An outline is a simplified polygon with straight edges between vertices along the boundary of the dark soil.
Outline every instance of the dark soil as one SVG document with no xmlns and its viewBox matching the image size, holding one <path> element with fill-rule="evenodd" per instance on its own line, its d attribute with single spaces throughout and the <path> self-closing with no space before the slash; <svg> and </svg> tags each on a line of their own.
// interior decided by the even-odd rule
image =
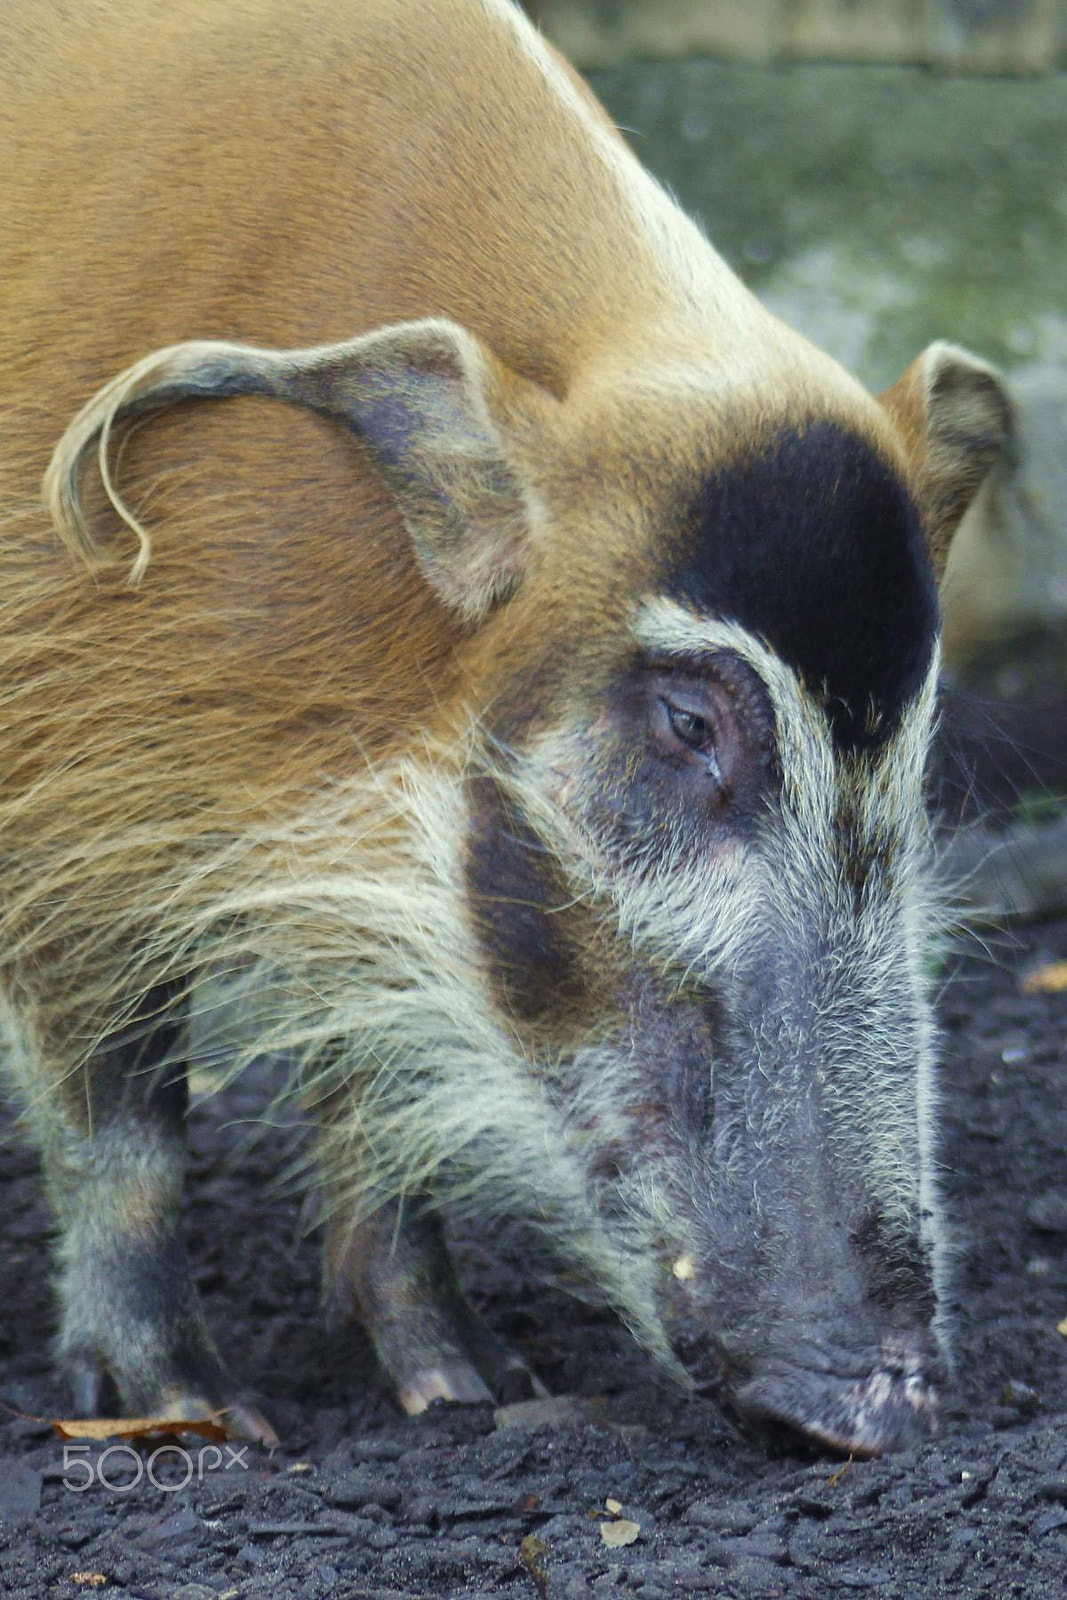
<svg viewBox="0 0 1067 1600">
<path fill-rule="evenodd" d="M 645 1359 L 613 1317 L 543 1285 L 524 1254 L 464 1238 L 458 1250 L 471 1295 L 493 1324 L 526 1352 L 554 1392 L 582 1399 L 547 1419 L 543 1409 L 438 1408 L 418 1420 L 400 1420 L 362 1341 L 328 1342 L 317 1304 L 317 1264 L 298 1201 L 267 1193 L 281 1146 L 267 1137 L 237 1166 L 230 1157 L 245 1138 L 236 1120 L 254 1113 L 255 1085 L 193 1115 L 189 1239 L 198 1279 L 232 1366 L 259 1389 L 286 1443 L 274 1454 L 250 1448 L 234 1463 L 204 1455 L 200 1482 L 174 1455 L 154 1461 L 155 1488 L 126 1449 L 101 1464 L 113 1487 L 65 1488 L 88 1477 L 84 1465 L 64 1470 L 63 1447 L 39 1418 L 64 1414 L 67 1402 L 49 1367 L 51 1308 L 46 1273 L 47 1222 L 34 1160 L 9 1141 L 0 1146 L 0 1188 L 7 1253 L 0 1267 L 0 1398 L 22 1416 L 0 1411 L 0 1593 L 64 1598 L 91 1592 L 191 1600 L 268 1596 L 543 1596 L 710 1594 L 725 1596 L 924 1595 L 1063 1596 L 1067 1588 L 1067 1341 L 1056 1326 L 1067 1317 L 1067 994 L 1024 996 L 1019 978 L 1042 961 L 1067 958 L 1067 919 L 961 946 L 944 987 L 943 1187 L 958 1246 L 954 1303 L 958 1380 L 939 1440 L 883 1461 L 848 1463 L 743 1438 L 710 1398 L 685 1399 L 657 1383 Z M 612 1549 L 602 1534 L 610 1498 L 639 1529 L 635 1543 Z M 99 1446 L 78 1456 L 96 1467 Z"/>
</svg>

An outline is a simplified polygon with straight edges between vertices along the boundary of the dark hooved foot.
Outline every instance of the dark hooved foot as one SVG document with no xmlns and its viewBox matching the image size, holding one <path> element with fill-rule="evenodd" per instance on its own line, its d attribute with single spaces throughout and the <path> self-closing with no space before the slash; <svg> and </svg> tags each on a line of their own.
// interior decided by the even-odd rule
<svg viewBox="0 0 1067 1600">
<path fill-rule="evenodd" d="M 457 1284 L 437 1218 L 423 1213 L 398 1219 L 396 1204 L 390 1204 L 357 1228 L 341 1232 L 335 1223 L 327 1242 L 328 1291 L 333 1310 L 341 1317 L 354 1316 L 365 1328 L 407 1414 L 416 1415 L 435 1403 L 509 1402 L 548 1395 L 548 1391 L 522 1358 L 495 1334 L 467 1302 Z"/>
<path fill-rule="evenodd" d="M 100 1357 L 76 1353 L 67 1357 L 65 1364 L 74 1415 L 80 1418 L 127 1417 L 179 1423 L 215 1421 L 232 1436 L 273 1448 L 280 1446 L 279 1436 L 256 1404 L 244 1397 L 227 1398 L 233 1386 L 225 1378 L 216 1362 L 210 1360 L 211 1378 L 204 1382 L 160 1382 L 154 1389 L 145 1387 L 142 1379 L 135 1391 L 125 1398 L 122 1384 L 116 1381 L 107 1363 Z"/>
</svg>

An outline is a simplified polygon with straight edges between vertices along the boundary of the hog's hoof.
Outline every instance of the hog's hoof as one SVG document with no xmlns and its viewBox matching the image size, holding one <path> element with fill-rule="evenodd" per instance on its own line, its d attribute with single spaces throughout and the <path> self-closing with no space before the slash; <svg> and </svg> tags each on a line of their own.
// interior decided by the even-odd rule
<svg viewBox="0 0 1067 1600">
<path fill-rule="evenodd" d="M 73 1414 L 80 1418 L 90 1418 L 113 1414 L 118 1405 L 115 1387 L 103 1362 L 84 1356 L 68 1357 L 65 1363 L 65 1371 Z"/>
<path fill-rule="evenodd" d="M 460 1329 L 465 1349 L 490 1390 L 489 1398 L 500 1404 L 508 1404 L 526 1400 L 550 1398 L 550 1392 L 521 1356 L 468 1305 L 463 1304 L 460 1320 Z"/>
<path fill-rule="evenodd" d="M 505 1404 L 533 1398 L 549 1398 L 549 1391 L 521 1357 L 470 1308 L 462 1306 L 452 1338 L 441 1344 L 432 1356 L 425 1350 L 416 1370 L 405 1373 L 394 1371 L 398 1401 L 407 1415 L 417 1415 L 436 1402 Z"/>
<path fill-rule="evenodd" d="M 407 1415 L 417 1415 L 436 1403 L 481 1403 L 508 1404 L 523 1400 L 549 1398 L 549 1391 L 522 1359 L 483 1325 L 478 1331 L 478 1337 L 467 1342 L 465 1356 L 442 1355 L 440 1359 L 429 1362 L 396 1384 L 398 1403 Z"/>
<path fill-rule="evenodd" d="M 520 1358 L 513 1357 L 503 1370 L 496 1386 L 496 1397 L 499 1404 L 509 1405 L 531 1400 L 544 1400 L 552 1398 L 550 1390 Z"/>
<path fill-rule="evenodd" d="M 461 1361 L 451 1361 L 419 1372 L 398 1389 L 398 1399 L 402 1409 L 409 1416 L 418 1415 L 436 1402 L 469 1403 L 492 1402 L 494 1397 L 486 1384 L 474 1368 Z"/>
<path fill-rule="evenodd" d="M 520 1358 L 510 1353 L 495 1374 L 492 1388 L 474 1366 L 464 1360 L 452 1360 L 421 1370 L 397 1389 L 399 1405 L 408 1416 L 418 1415 L 434 1403 L 479 1403 L 510 1404 L 525 1400 L 550 1398 L 549 1391 Z"/>
<path fill-rule="evenodd" d="M 277 1433 L 259 1409 L 247 1400 L 213 1401 L 197 1387 L 172 1384 L 162 1386 L 152 1395 L 138 1395 L 125 1399 L 105 1362 L 92 1356 L 78 1355 L 67 1358 L 66 1371 L 75 1415 L 82 1418 L 121 1417 L 142 1418 L 176 1424 L 216 1420 L 231 1436 L 273 1448 L 281 1445 Z"/>
<path fill-rule="evenodd" d="M 281 1442 L 275 1430 L 259 1409 L 245 1400 L 216 1406 L 199 1396 L 180 1394 L 166 1399 L 162 1410 L 151 1413 L 161 1419 L 175 1422 L 216 1421 L 225 1429 L 228 1435 L 270 1448 L 279 1447 Z"/>
</svg>

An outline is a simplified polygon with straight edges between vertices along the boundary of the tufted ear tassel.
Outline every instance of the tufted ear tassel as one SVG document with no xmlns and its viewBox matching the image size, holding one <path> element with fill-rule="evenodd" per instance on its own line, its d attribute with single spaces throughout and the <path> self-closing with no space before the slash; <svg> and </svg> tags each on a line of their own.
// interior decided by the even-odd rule
<svg viewBox="0 0 1067 1600">
<path fill-rule="evenodd" d="M 124 503 L 111 477 L 108 446 L 112 428 L 126 419 L 183 401 L 259 394 L 339 419 L 363 439 L 395 496 L 425 576 L 443 600 L 473 624 L 517 586 L 524 570 L 530 500 L 491 412 L 491 396 L 520 383 L 472 334 L 450 320 L 431 319 L 389 326 L 347 342 L 297 351 L 276 351 L 221 341 L 191 341 L 156 351 L 115 377 L 91 399 L 69 426 L 54 453 L 43 483 L 46 504 L 63 541 L 92 565 L 100 551 L 83 513 L 78 485 L 90 451 L 97 450 L 102 483 L 118 515 L 137 537 L 141 548 L 129 574 L 132 584 L 141 580 L 152 553 L 149 534 Z"/>
</svg>

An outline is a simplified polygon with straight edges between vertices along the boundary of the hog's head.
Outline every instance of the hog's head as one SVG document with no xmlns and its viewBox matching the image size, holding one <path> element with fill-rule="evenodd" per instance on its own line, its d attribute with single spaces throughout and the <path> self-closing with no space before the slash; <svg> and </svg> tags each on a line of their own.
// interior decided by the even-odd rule
<svg viewBox="0 0 1067 1600">
<path fill-rule="evenodd" d="M 556 1051 L 556 1091 L 613 1207 L 657 1233 L 663 1276 L 712 1338 L 736 1408 L 854 1452 L 880 1454 L 932 1431 L 946 1358 L 938 1317 L 941 1246 L 935 1180 L 934 1026 L 929 995 L 934 909 L 923 775 L 935 716 L 939 615 L 936 583 L 952 529 L 1003 443 L 1011 421 L 997 378 L 961 351 L 935 345 L 879 404 L 833 380 L 754 395 L 717 384 L 708 398 L 696 377 L 643 397 L 639 388 L 538 486 L 550 530 L 490 640 L 499 688 L 486 719 L 514 760 L 514 779 L 476 785 L 468 871 L 491 987 L 535 1058 Z"/>
</svg>

